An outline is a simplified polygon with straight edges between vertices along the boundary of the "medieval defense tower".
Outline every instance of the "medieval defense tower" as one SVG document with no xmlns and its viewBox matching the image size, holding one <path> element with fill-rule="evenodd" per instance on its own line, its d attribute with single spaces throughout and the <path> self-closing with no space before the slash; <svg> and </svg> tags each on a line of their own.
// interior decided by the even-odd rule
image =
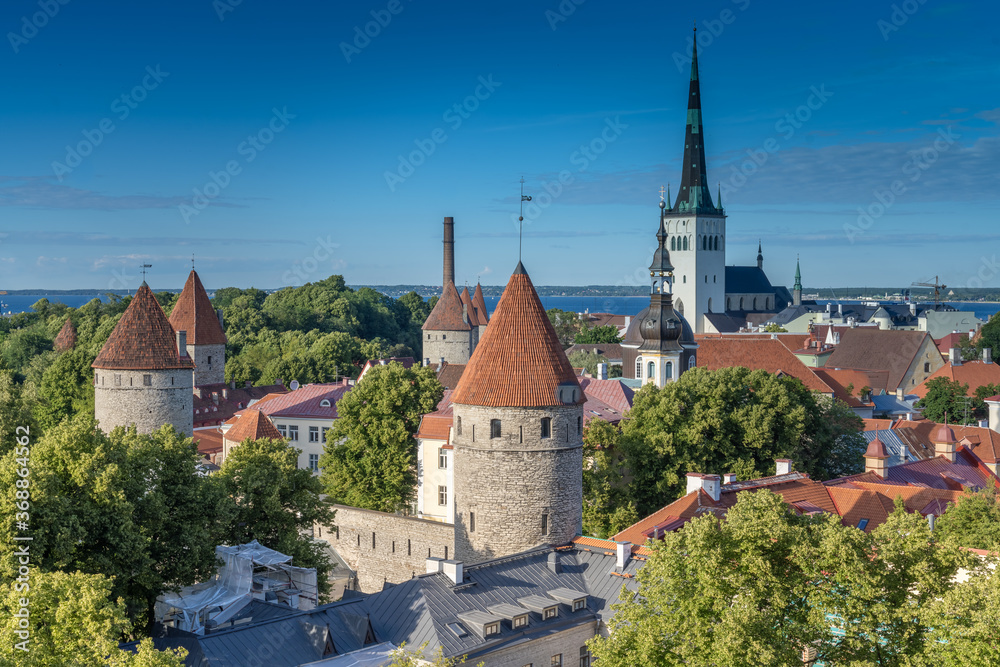
<svg viewBox="0 0 1000 667">
<path fill-rule="evenodd" d="M 225 347 L 227 340 L 221 323 L 221 312 L 214 309 L 197 273 L 192 269 L 181 293 L 170 315 L 169 322 L 175 331 L 185 331 L 187 352 L 196 365 L 194 372 L 194 386 L 201 386 L 225 383 Z"/>
<path fill-rule="evenodd" d="M 490 324 L 453 393 L 455 466 L 455 557 L 469 563 L 516 553 L 543 543 L 567 543 L 582 531 L 582 425 L 584 394 L 523 265 L 519 262 L 491 319 Z"/>
<path fill-rule="evenodd" d="M 140 433 L 149 433 L 169 423 L 188 437 L 193 435 L 193 376 L 194 364 L 187 351 L 186 332 L 174 330 L 147 284 L 143 282 L 94 362 L 95 414 L 99 427 L 106 433 L 117 427 L 135 424 Z"/>
</svg>

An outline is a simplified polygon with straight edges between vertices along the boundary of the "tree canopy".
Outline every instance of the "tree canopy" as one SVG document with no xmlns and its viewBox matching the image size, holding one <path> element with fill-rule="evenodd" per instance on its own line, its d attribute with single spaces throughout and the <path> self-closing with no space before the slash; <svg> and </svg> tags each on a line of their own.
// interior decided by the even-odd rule
<svg viewBox="0 0 1000 667">
<path fill-rule="evenodd" d="M 338 417 L 328 434 L 324 452 L 320 459 L 321 478 L 325 491 L 335 502 L 356 507 L 392 512 L 408 506 L 416 485 L 416 434 L 422 415 L 434 410 L 441 399 L 444 391 L 431 367 L 405 368 L 398 362 L 372 367 L 361 381 L 337 403 Z"/>
<path fill-rule="evenodd" d="M 617 327 L 610 325 L 606 325 L 589 328 L 574 335 L 574 344 L 615 344 L 620 343 L 622 339 L 618 332 Z"/>
<path fill-rule="evenodd" d="M 976 388 L 975 396 L 968 396 L 969 385 L 944 377 L 937 377 L 927 381 L 927 394 L 915 404 L 927 419 L 941 423 L 966 424 L 976 424 L 980 420 L 986 418 L 988 411 L 984 399 L 1000 393 L 1000 384 L 987 384 Z"/>
</svg>

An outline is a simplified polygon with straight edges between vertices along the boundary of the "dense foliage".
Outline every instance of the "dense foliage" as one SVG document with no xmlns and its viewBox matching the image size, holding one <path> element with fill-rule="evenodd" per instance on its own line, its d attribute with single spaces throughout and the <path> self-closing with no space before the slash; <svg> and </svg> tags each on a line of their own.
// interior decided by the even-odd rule
<svg viewBox="0 0 1000 667">
<path fill-rule="evenodd" d="M 422 415 L 434 410 L 443 395 L 443 389 L 431 367 L 404 368 L 400 363 L 372 367 L 357 385 L 338 402 L 338 417 L 328 434 L 324 454 L 320 457 L 321 478 L 325 491 L 335 502 L 355 507 L 391 512 L 408 507 L 416 485 L 416 434 Z"/>
<path fill-rule="evenodd" d="M 937 521 L 936 532 L 939 538 L 964 547 L 994 550 L 1000 553 L 1000 498 L 996 489 L 983 489 L 975 493 L 967 494 L 957 504 L 950 506 L 943 516 Z"/>
<path fill-rule="evenodd" d="M 835 515 L 799 516 L 775 494 L 764 490 L 742 493 L 724 521 L 709 513 L 696 518 L 679 531 L 665 535 L 638 575 L 638 594 L 625 589 L 607 639 L 598 637 L 587 643 L 600 664 L 607 667 L 667 666 L 712 667 L 723 665 L 754 667 L 801 664 L 804 649 L 809 649 L 811 664 L 908 665 L 999 664 L 1000 652 L 995 621 L 1000 610 L 1000 577 L 968 553 L 936 540 L 922 516 L 908 513 L 899 502 L 886 522 L 869 533 L 843 525 Z M 971 582 L 959 585 L 954 578 L 961 565 L 971 569 Z"/>
<path fill-rule="evenodd" d="M 976 388 L 973 396 L 968 396 L 969 385 L 944 377 L 938 377 L 927 381 L 927 394 L 914 405 L 922 410 L 925 418 L 940 423 L 967 424 L 976 424 L 987 417 L 988 408 L 983 399 L 1000 394 L 1000 384 L 987 384 Z"/>
<path fill-rule="evenodd" d="M 603 363 L 608 364 L 608 378 L 616 378 L 622 376 L 622 366 L 619 364 L 610 364 L 608 358 L 604 355 L 595 354 L 581 350 L 568 354 L 568 358 L 573 368 L 583 368 L 585 372 L 597 378 L 597 367 L 599 363 Z"/>
<path fill-rule="evenodd" d="M 574 344 L 615 344 L 620 343 L 622 339 L 618 332 L 617 327 L 610 325 L 604 325 L 590 328 L 576 334 L 574 340 Z"/>
</svg>

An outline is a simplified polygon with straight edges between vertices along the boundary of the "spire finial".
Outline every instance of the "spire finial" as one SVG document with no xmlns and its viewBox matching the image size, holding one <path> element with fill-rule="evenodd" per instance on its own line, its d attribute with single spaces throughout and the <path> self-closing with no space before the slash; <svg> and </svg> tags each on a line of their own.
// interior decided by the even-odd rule
<svg viewBox="0 0 1000 667">
<path fill-rule="evenodd" d="M 519 225 L 519 265 L 521 261 L 523 220 L 523 202 L 532 200 L 531 196 L 524 195 L 523 190 L 523 185 L 525 181 L 522 174 L 520 181 L 521 186 L 520 193 L 520 202 Z"/>
<path fill-rule="evenodd" d="M 721 182 L 719 182 L 718 187 L 718 208 L 721 209 L 723 208 L 722 202 L 721 191 Z"/>
<path fill-rule="evenodd" d="M 143 278 L 143 283 L 145 283 L 146 273 L 147 273 L 147 269 L 152 267 L 152 265 L 150 264 L 142 264 L 141 266 L 140 264 L 141 271 Z"/>
<path fill-rule="evenodd" d="M 192 254 L 191 262 L 192 266 L 192 271 L 196 270 L 195 269 L 195 256 L 193 252 Z"/>
</svg>

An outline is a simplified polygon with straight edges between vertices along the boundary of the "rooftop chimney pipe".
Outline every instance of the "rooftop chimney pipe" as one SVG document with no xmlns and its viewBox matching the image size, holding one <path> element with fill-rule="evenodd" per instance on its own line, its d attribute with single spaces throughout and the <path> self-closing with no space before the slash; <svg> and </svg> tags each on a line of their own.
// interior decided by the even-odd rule
<svg viewBox="0 0 1000 667">
<path fill-rule="evenodd" d="M 176 332 L 176 342 L 177 346 L 178 356 L 182 358 L 187 357 L 188 355 L 186 347 L 186 330 L 181 330 Z"/>
<path fill-rule="evenodd" d="M 443 286 L 454 282 L 455 278 L 454 259 L 454 221 L 453 217 L 444 217 L 444 230 L 443 245 L 444 249 L 443 270 Z"/>
</svg>

